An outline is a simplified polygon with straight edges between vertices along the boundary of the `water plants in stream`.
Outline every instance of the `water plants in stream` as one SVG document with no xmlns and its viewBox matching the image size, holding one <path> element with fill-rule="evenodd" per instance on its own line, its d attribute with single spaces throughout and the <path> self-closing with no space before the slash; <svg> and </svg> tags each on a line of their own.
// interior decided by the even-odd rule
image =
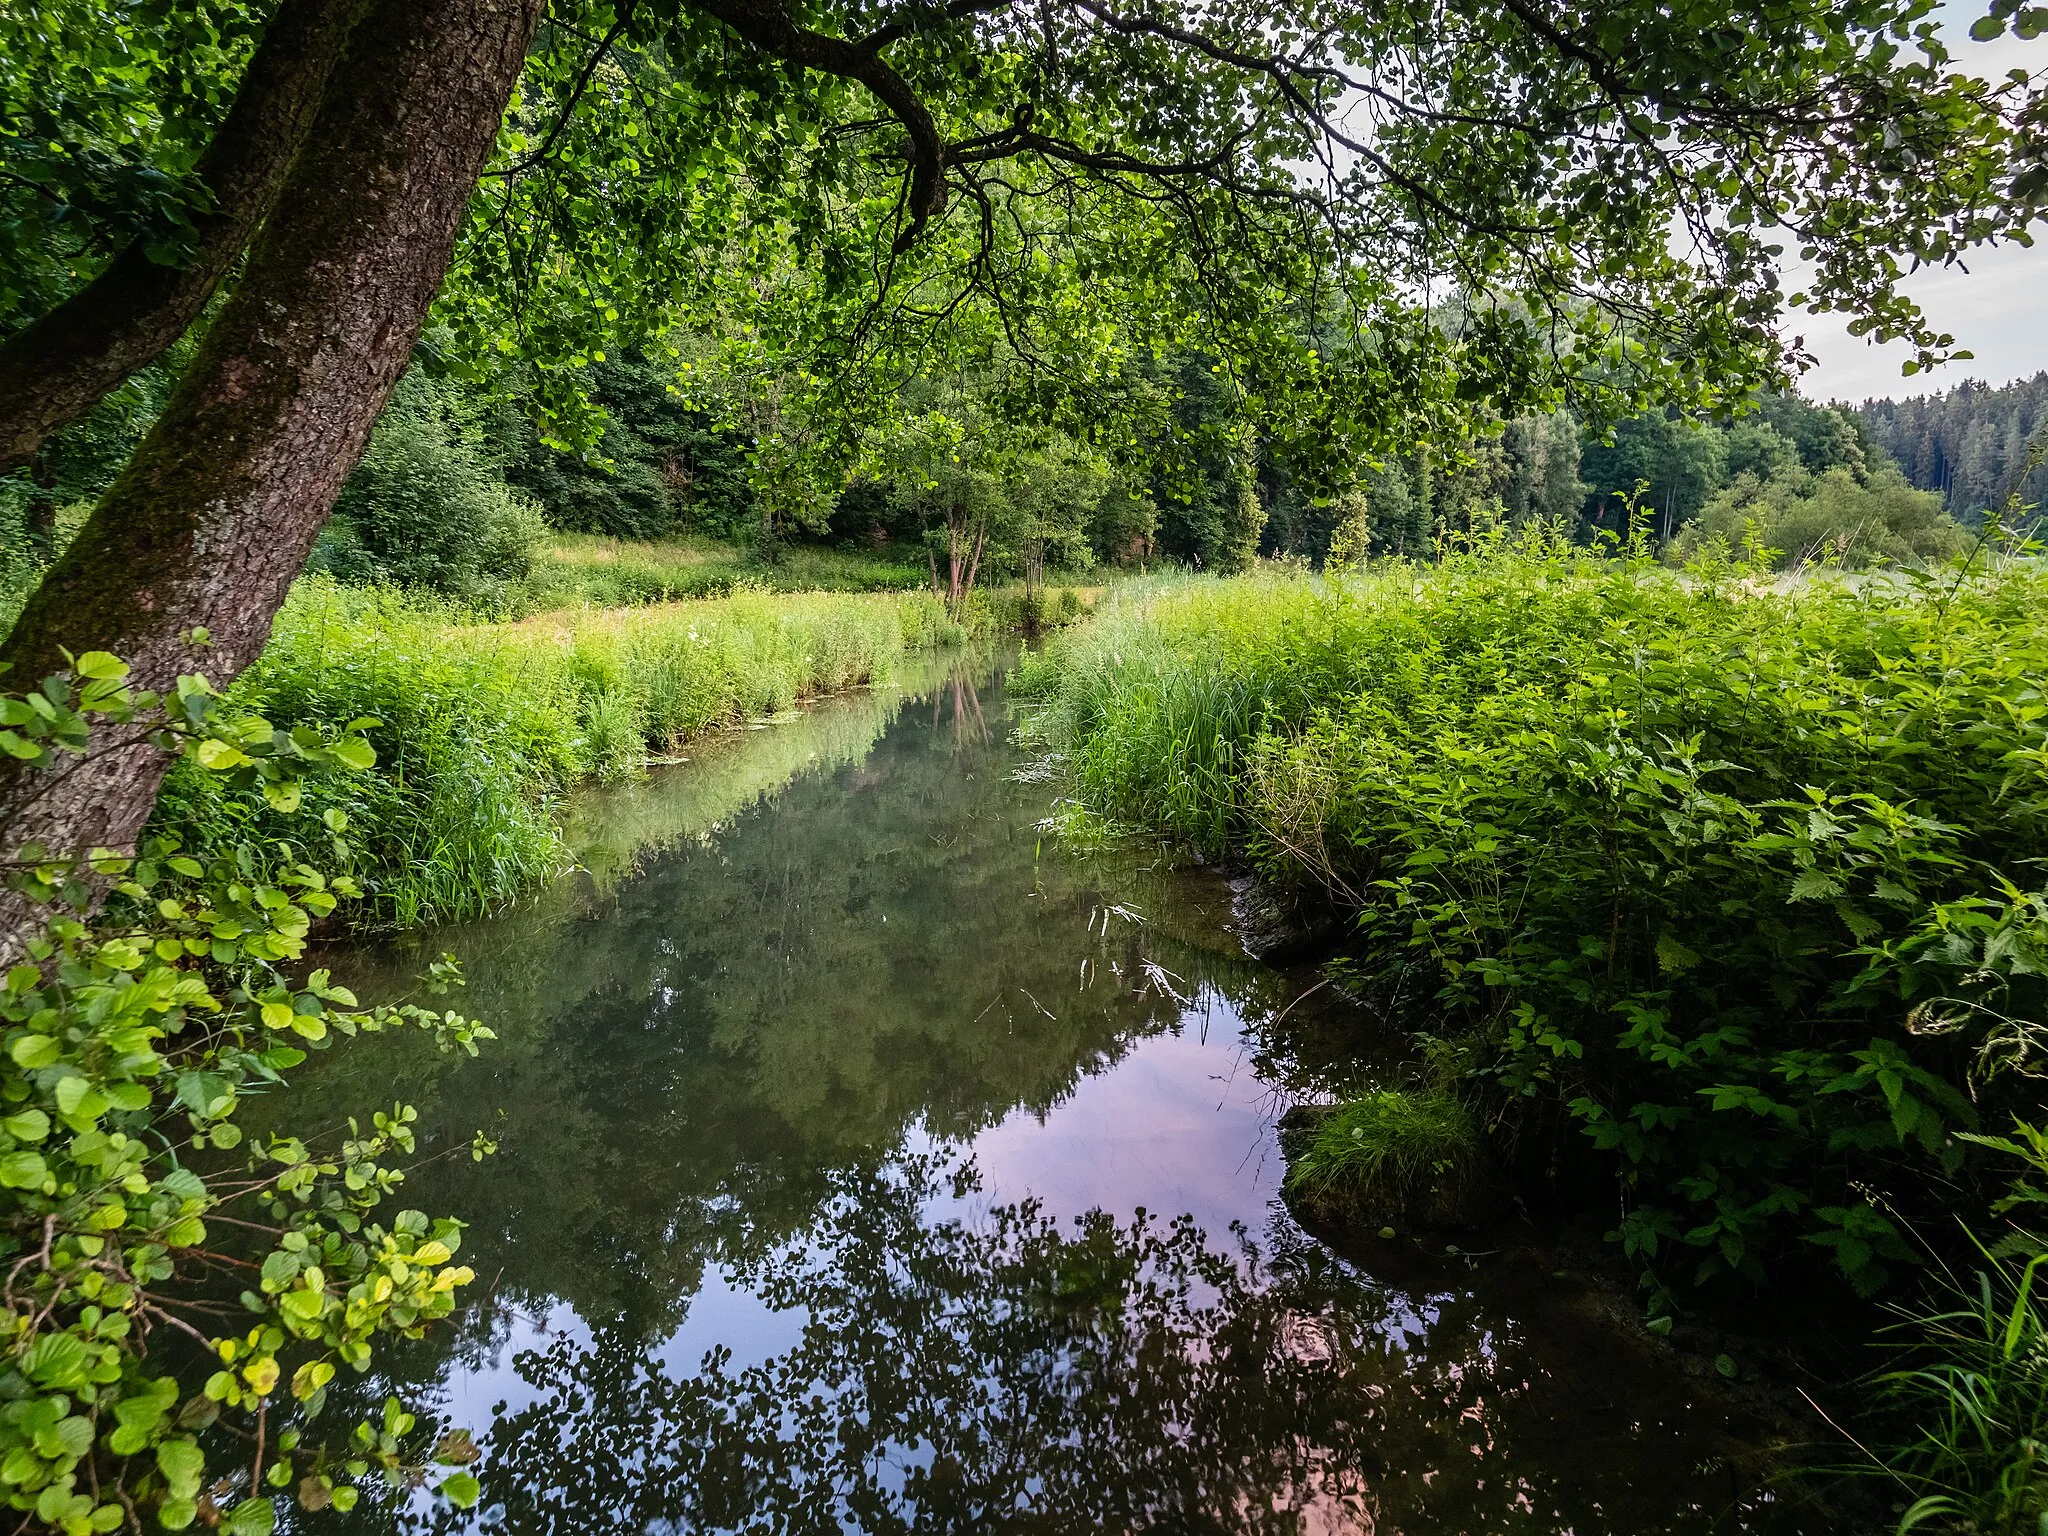
<svg viewBox="0 0 2048 1536">
<path fill-rule="evenodd" d="M 475 1431 L 483 1496 L 468 1515 L 418 1495 L 363 1500 L 347 1528 L 521 1532 L 1109 1529 L 1642 1533 L 1774 1530 L 1758 1427 L 1601 1318 L 1576 1283 L 1548 1279 L 1512 1299 L 1492 1292 L 1489 1271 L 1453 1262 L 1379 1279 L 1308 1239 L 1281 1207 L 1274 1121 L 1315 1076 L 1271 1049 L 1262 1030 L 1306 984 L 1249 960 L 1230 934 L 1222 884 L 1139 860 L 1064 855 L 1039 829 L 1053 790 L 1022 778 L 1000 682 L 983 670 L 843 697 L 578 802 L 568 828 L 587 869 L 499 916 L 331 961 L 368 997 L 452 947 L 476 977 L 463 1006 L 497 1028 L 494 1049 L 459 1064 L 392 1040 L 322 1057 L 308 1088 L 245 1111 L 288 1123 L 321 1102 L 376 1102 L 403 1085 L 426 1161 L 406 1185 L 409 1202 L 461 1212 L 481 1299 L 435 1336 L 382 1354 L 371 1378 L 337 1385 L 373 1409 L 388 1389 L 427 1405 L 421 1436 L 456 1423 Z M 451 1155 L 481 1125 L 501 1149 L 482 1165 Z"/>
</svg>

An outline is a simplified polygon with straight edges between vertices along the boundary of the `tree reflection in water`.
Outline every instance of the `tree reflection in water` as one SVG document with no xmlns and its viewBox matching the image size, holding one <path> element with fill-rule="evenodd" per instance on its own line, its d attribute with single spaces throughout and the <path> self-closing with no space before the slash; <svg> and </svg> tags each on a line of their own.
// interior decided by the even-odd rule
<svg viewBox="0 0 2048 1536">
<path fill-rule="evenodd" d="M 408 1201 L 473 1221 L 463 1252 L 496 1300 L 389 1362 L 389 1378 L 336 1385 L 334 1415 L 373 1406 L 387 1388 L 434 1398 L 483 1445 L 479 1510 L 368 1499 L 340 1528 L 509 1532 L 1182 1531 L 1667 1533 L 1761 1529 L 1722 1470 L 1696 1470 L 1722 1441 L 1677 1389 L 1608 1360 L 1610 1333 L 1569 1345 L 1460 1281 L 1427 1294 L 1359 1276 L 1301 1235 L 1227 1153 L 1205 1172 L 1188 1151 L 1223 1134 L 1212 1090 L 1302 986 L 1250 962 L 1218 924 L 1219 890 L 1160 870 L 1061 859 L 1035 829 L 1050 791 L 1019 781 L 998 692 L 970 674 L 930 694 L 937 716 L 882 693 L 841 702 L 590 806 L 589 876 L 426 945 L 459 949 L 478 978 L 465 1005 L 500 1031 L 482 1060 L 450 1062 L 400 1040 L 324 1058 L 305 1091 L 257 1108 L 284 1117 L 322 1105 L 415 1102 L 423 1148 L 464 1147 L 480 1123 L 502 1141 L 497 1158 L 432 1160 L 408 1186 Z M 1066 1220 L 956 1191 L 978 1148 L 1002 1197 L 1049 1191 L 1056 1158 L 1117 1211 L 1139 1199 L 1113 1146 L 1201 1189 L 1212 1217 Z M 398 986 L 417 958 L 357 955 L 348 975 L 367 996 Z M 1217 1019 L 1148 983 L 1155 970 Z M 1258 1253 L 1228 1214 L 1265 1224 Z"/>
<path fill-rule="evenodd" d="M 834 1176 L 832 1193 L 805 1237 L 733 1268 L 728 1278 L 801 1326 L 794 1346 L 744 1365 L 718 1346 L 687 1375 L 626 1329 L 559 1335 L 517 1353 L 513 1364 L 532 1398 L 500 1413 L 483 1439 L 485 1497 L 474 1517 L 440 1509 L 435 1528 L 537 1533 L 712 1530 L 757 1533 L 1156 1530 L 1203 1532 L 1673 1532 L 1745 1527 L 1715 1519 L 1729 1485 L 1707 1474 L 1688 1500 L 1684 1465 L 1637 1490 L 1646 1449 L 1583 1444 L 1598 1420 L 1559 1417 L 1571 1407 L 1472 1296 L 1412 1297 L 1362 1281 L 1310 1243 L 1285 1240 L 1263 1261 L 1243 1233 L 1228 1254 L 1185 1218 L 1117 1223 L 1097 1212 L 1061 1227 L 1028 1203 L 942 1220 L 962 1169 L 930 1154 Z M 1530 1457 L 1529 1440 L 1579 1437 L 1579 1455 Z"/>
</svg>

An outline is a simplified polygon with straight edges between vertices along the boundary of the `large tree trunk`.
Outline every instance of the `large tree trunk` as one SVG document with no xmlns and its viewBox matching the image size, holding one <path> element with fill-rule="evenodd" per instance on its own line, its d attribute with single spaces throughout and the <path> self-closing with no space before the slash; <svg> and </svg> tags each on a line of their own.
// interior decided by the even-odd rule
<svg viewBox="0 0 2048 1536">
<path fill-rule="evenodd" d="M 30 602 L 0 652 L 15 688 L 64 665 L 63 650 L 108 649 L 130 662 L 139 685 L 161 689 L 189 670 L 224 684 L 259 654 L 287 591 L 407 360 L 443 273 L 545 0 L 376 0 L 360 23 L 242 276 L 158 423 Z M 145 747 L 102 751 L 0 784 L 0 840 L 9 851 L 33 841 L 52 851 L 131 847 L 149 814 L 168 761 Z M 0 905 L 0 949 L 31 914 L 19 903 Z M 196 626 L 211 632 L 205 649 L 187 639 Z"/>
<path fill-rule="evenodd" d="M 196 166 L 196 179 L 212 197 L 212 208 L 195 218 L 196 248 L 188 264 L 175 268 L 151 261 L 141 241 L 130 242 L 89 284 L 0 346 L 0 475 L 26 465 L 49 435 L 87 412 L 114 388 L 157 357 L 195 320 L 269 209 L 293 157 L 303 142 L 363 0 L 283 0 L 249 64 L 229 114 Z"/>
</svg>

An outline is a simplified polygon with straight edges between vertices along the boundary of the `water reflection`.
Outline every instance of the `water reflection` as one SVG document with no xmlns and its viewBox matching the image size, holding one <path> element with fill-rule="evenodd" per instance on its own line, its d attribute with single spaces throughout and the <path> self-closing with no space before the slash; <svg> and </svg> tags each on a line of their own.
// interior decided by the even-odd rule
<svg viewBox="0 0 2048 1536">
<path fill-rule="evenodd" d="M 720 1346 L 687 1360 L 616 1327 L 530 1340 L 513 1362 L 527 1400 L 498 1414 L 488 1438 L 486 1529 L 560 1533 L 595 1529 L 892 1532 L 986 1530 L 1366 1531 L 1647 1530 L 1640 1513 L 1671 1514 L 1667 1488 L 1604 1512 L 1599 1490 L 1515 1454 L 1514 1445 L 1558 1405 L 1502 1367 L 1511 1344 L 1470 1297 L 1413 1298 L 1358 1286 L 1312 1245 L 1288 1239 L 1264 1262 L 1248 1246 L 1227 1254 L 1190 1219 L 1087 1217 L 1063 1226 L 1029 1204 L 996 1206 L 980 1222 L 933 1222 L 951 1171 L 939 1159 L 911 1156 L 874 1171 L 838 1171 L 805 1239 L 735 1267 L 727 1281 L 798 1324 L 795 1341 L 763 1360 L 742 1363 Z"/>
<path fill-rule="evenodd" d="M 1546 1337 L 1470 1287 L 1375 1284 L 1304 1238 L 1275 1203 L 1277 1088 L 1251 1069 L 1257 1028 L 1300 988 L 1244 959 L 1224 932 L 1221 887 L 1158 870 L 1060 857 L 1034 829 L 1048 791 L 1017 780 L 998 684 L 972 674 L 834 703 L 582 807 L 586 873 L 521 910 L 426 941 L 459 949 L 478 979 L 466 1004 L 502 1036 L 476 1063 L 384 1041 L 327 1058 L 320 1102 L 415 1101 L 429 1146 L 462 1146 L 481 1124 L 502 1143 L 496 1159 L 434 1161 L 414 1175 L 410 1202 L 474 1221 L 466 1252 L 491 1298 L 391 1367 L 479 1433 L 485 1503 L 469 1517 L 417 1500 L 357 1511 L 362 1528 L 797 1532 L 1015 1530 L 1687 1532 L 1758 1527 L 1715 1458 L 1721 1426 L 1627 1362 L 1590 1362 L 1585 1339 Z M 398 953 L 358 958 L 353 980 L 373 992 L 413 962 Z"/>
</svg>

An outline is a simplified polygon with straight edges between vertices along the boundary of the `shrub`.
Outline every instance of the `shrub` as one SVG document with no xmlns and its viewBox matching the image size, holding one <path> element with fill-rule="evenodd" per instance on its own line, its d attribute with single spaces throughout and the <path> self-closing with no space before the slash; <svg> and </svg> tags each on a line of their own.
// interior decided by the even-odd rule
<svg viewBox="0 0 2048 1536">
<path fill-rule="evenodd" d="M 75 1533 L 159 1526 L 271 1531 L 287 1486 L 305 1509 L 354 1506 L 358 1479 L 377 1466 L 396 1486 L 417 1485 L 428 1469 L 404 1445 L 414 1420 L 390 1400 L 381 1430 L 316 1422 L 337 1371 L 367 1372 L 378 1339 L 415 1337 L 450 1311 L 471 1270 L 453 1262 L 463 1224 L 379 1210 L 405 1177 L 392 1159 L 415 1152 L 411 1108 L 395 1104 L 329 1138 L 244 1140 L 236 1110 L 334 1038 L 415 1026 L 470 1054 L 491 1032 L 449 1013 L 408 1005 L 364 1009 L 323 970 L 299 973 L 310 923 L 353 895 L 344 817 L 301 805 L 305 782 L 362 771 L 372 756 L 360 734 L 287 732 L 224 708 L 212 691 L 188 678 L 169 701 L 131 692 L 114 657 L 94 652 L 33 696 L 0 695 L 0 745 L 30 773 L 108 724 L 145 731 L 201 771 L 255 794 L 293 823 L 288 841 L 217 846 L 205 860 L 162 838 L 134 858 L 49 849 L 8 870 L 13 885 L 50 911 L 41 932 L 10 937 L 15 958 L 0 987 L 0 1238 L 7 1322 L 0 1355 L 0 1499 L 29 1527 Z M 440 1487 L 460 1504 L 475 1501 L 475 1479 L 458 1472 Z M 222 1275 L 242 1290 L 238 1310 L 220 1306 Z M 91 892 L 108 886 L 107 908 L 89 916 Z"/>
<path fill-rule="evenodd" d="M 1239 849 L 1269 877 L 1351 912 L 1355 926 L 1336 973 L 1421 1033 L 1459 1036 L 1472 1061 L 1467 1084 L 1535 1163 L 1556 1147 L 1567 1181 L 1602 1175 L 1620 1186 L 1618 1237 L 1636 1260 L 1673 1284 L 1765 1279 L 1770 1263 L 1823 1252 L 1866 1290 L 1909 1254 L 1892 1213 L 1925 1214 L 1977 1177 L 1964 1133 L 2019 1094 L 2017 1074 L 1971 1083 L 1974 1065 L 2043 1018 L 2048 935 L 2031 870 L 2048 852 L 2047 579 L 2017 561 L 1988 575 L 1773 587 L 1725 565 L 1672 574 L 1533 543 L 1455 557 L 1438 569 L 1382 568 L 1326 582 L 1261 574 L 1230 582 L 1156 582 L 1117 593 L 1093 625 L 1055 643 L 1024 679 L 1083 801 L 1100 815 L 1166 832 L 1216 856 Z"/>
<path fill-rule="evenodd" d="M 344 488 L 316 556 L 316 565 L 352 583 L 381 582 L 479 598 L 528 576 L 547 529 L 537 505 L 496 478 L 431 380 L 411 376 L 379 423 L 366 453 Z"/>
<path fill-rule="evenodd" d="M 1963 530 L 1944 512 L 1940 493 L 1915 490 L 1896 469 L 1885 469 L 1860 480 L 1848 467 L 1834 467 L 1816 477 L 1795 462 L 1781 467 L 1765 481 L 1746 473 L 1707 502 L 1696 521 L 1688 524 L 1673 542 L 1666 558 L 1682 566 L 1712 544 L 1729 551 L 1753 542 L 1775 552 L 1780 566 L 1822 563 L 1854 568 L 1939 561 L 1961 553 L 1968 540 Z"/>
</svg>

